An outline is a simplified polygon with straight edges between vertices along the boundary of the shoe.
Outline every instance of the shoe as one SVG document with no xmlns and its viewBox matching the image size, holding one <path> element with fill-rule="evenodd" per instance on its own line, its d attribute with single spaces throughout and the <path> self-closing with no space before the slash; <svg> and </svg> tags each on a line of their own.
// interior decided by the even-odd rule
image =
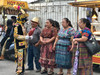
<svg viewBox="0 0 100 75">
<path fill-rule="evenodd" d="M 16 74 L 17 75 L 24 75 L 24 72 L 17 71 Z"/>
<path fill-rule="evenodd" d="M 24 73 L 22 72 L 17 75 L 24 75 Z"/>
<path fill-rule="evenodd" d="M 32 70 L 34 69 L 27 68 L 26 71 L 31 70 Z"/>
<path fill-rule="evenodd" d="M 55 75 L 63 75 L 65 73 L 61 72 L 63 73 L 58 73 Z"/>
<path fill-rule="evenodd" d="M 51 71 L 47 74 L 49 75 L 53 75 L 54 73 L 55 72 Z"/>
<path fill-rule="evenodd" d="M 47 70 L 44 70 L 40 73 L 43 74 L 47 74 Z"/>
<path fill-rule="evenodd" d="M 36 70 L 36 72 L 41 72 L 41 70 Z"/>
<path fill-rule="evenodd" d="M 4 56 L 2 55 L 1 54 L 0 60 L 4 60 Z"/>
<path fill-rule="evenodd" d="M 72 74 L 67 72 L 67 75 L 71 75 Z"/>
</svg>

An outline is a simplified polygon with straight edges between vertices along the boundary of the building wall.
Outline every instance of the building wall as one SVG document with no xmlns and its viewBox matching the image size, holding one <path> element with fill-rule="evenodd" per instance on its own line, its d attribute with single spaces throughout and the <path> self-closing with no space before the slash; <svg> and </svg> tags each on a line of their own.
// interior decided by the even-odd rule
<svg viewBox="0 0 100 75">
<path fill-rule="evenodd" d="M 69 5 L 68 4 L 69 1 L 61 1 L 59 2 L 55 2 L 43 3 L 31 4 L 30 7 L 34 9 L 38 9 L 40 11 L 37 11 L 29 13 L 30 15 L 29 19 L 32 19 L 34 17 L 39 17 L 40 21 L 41 28 L 42 27 L 46 26 L 45 25 L 45 21 L 50 18 L 55 20 L 59 22 L 61 26 L 62 19 L 65 18 L 69 18 L 71 20 L 72 24 L 75 28 L 76 30 L 77 20 L 77 8 Z M 86 8 L 79 8 L 79 19 L 82 18 L 86 18 Z"/>
</svg>

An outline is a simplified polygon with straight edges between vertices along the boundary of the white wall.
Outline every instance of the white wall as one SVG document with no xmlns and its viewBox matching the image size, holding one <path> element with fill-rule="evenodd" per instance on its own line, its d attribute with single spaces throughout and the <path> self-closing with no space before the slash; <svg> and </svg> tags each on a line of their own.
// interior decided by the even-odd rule
<svg viewBox="0 0 100 75">
<path fill-rule="evenodd" d="M 60 2 L 62 1 L 58 2 L 51 3 L 53 2 L 49 3 L 43 3 L 31 4 L 30 6 L 31 8 L 40 10 L 41 11 L 37 11 L 29 13 L 30 14 L 29 19 L 31 19 L 36 16 L 37 17 L 41 18 L 40 19 L 40 24 L 43 28 L 44 27 L 46 19 L 50 18 L 55 20 L 59 22 L 61 26 L 61 22 L 63 18 L 69 18 L 71 21 L 74 27 L 76 27 L 77 23 L 76 24 L 77 20 L 77 8 L 75 7 L 73 7 L 67 4 L 69 2 L 65 1 Z M 86 8 L 79 8 L 79 18 L 86 18 Z"/>
</svg>

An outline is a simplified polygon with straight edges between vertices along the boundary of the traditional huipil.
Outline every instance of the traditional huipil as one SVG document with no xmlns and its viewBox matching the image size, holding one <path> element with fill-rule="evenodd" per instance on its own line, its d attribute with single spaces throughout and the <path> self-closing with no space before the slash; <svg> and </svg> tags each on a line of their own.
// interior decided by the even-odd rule
<svg viewBox="0 0 100 75">
<path fill-rule="evenodd" d="M 55 66 L 55 51 L 53 51 L 52 47 L 53 49 L 53 45 L 54 41 L 46 44 L 42 44 L 41 47 L 40 60 L 39 60 L 41 64 L 42 67 L 50 68 L 54 68 Z M 57 31 L 56 28 L 50 27 L 52 28 L 47 28 L 45 27 L 41 33 L 41 35 L 39 36 L 43 37 L 43 40 L 47 40 L 57 35 Z"/>
<path fill-rule="evenodd" d="M 79 42 L 79 56 L 78 60 L 79 60 L 78 64 L 78 68 L 77 75 L 93 75 L 92 64 L 92 57 L 93 56 L 89 55 L 87 48 L 84 43 L 85 42 Z M 88 41 L 91 37 L 91 33 L 90 29 L 86 27 L 86 28 L 80 31 L 77 31 L 75 34 L 74 38 L 82 38 L 80 37 L 84 36 L 88 38 Z M 75 53 L 77 49 L 77 47 L 75 44 L 73 51 L 73 59 L 72 57 L 73 63 L 75 58 Z"/>
<path fill-rule="evenodd" d="M 69 46 L 71 45 L 71 41 L 70 40 L 72 36 L 74 36 L 74 32 L 76 31 L 73 28 L 70 28 L 65 30 L 62 28 L 60 29 L 60 31 L 58 32 L 58 40 L 56 45 L 56 51 L 55 52 L 56 52 L 55 59 L 58 68 L 59 67 L 59 68 L 66 68 L 66 69 L 71 69 L 72 66 L 71 63 L 70 64 L 68 64 L 68 62 L 71 62 L 72 58 L 71 57 L 69 57 L 69 54 L 70 54 L 70 56 L 71 56 L 71 53 L 69 52 Z M 68 66 L 69 65 L 69 66 Z"/>
<path fill-rule="evenodd" d="M 25 60 L 26 55 L 27 43 L 25 39 L 25 37 L 27 34 L 25 29 L 24 24 L 27 20 L 28 14 L 24 13 L 22 12 L 24 11 L 21 11 L 18 15 L 18 19 L 16 25 L 15 23 L 14 34 L 14 38 L 15 52 L 15 57 L 17 60 L 17 66 L 16 73 L 19 75 L 24 72 L 24 68 Z M 22 10 L 21 8 L 19 9 Z M 18 5 L 18 7 L 19 7 L 19 6 Z"/>
</svg>

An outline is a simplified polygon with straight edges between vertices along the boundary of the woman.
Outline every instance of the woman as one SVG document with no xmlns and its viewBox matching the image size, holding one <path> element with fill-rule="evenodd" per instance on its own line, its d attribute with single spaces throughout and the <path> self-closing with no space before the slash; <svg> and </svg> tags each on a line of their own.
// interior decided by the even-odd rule
<svg viewBox="0 0 100 75">
<path fill-rule="evenodd" d="M 67 75 L 71 75 L 71 66 L 72 68 L 71 63 L 69 64 L 66 62 L 71 62 L 71 58 L 72 57 L 68 58 L 68 53 L 71 57 L 71 52 L 69 51 L 69 47 L 71 44 L 71 40 L 72 40 L 74 36 L 74 32 L 75 32 L 73 28 L 72 27 L 71 23 L 68 18 L 64 18 L 62 21 L 62 23 L 63 29 L 62 27 L 58 33 L 58 37 L 57 35 L 53 48 L 54 50 L 56 47 L 56 55 L 55 60 L 58 67 L 59 69 L 60 67 L 60 71 L 56 74 L 59 75 L 63 75 L 63 68 L 69 69 L 68 70 Z"/>
<path fill-rule="evenodd" d="M 91 25 L 88 19 L 83 18 L 81 19 L 80 20 L 78 24 L 81 29 L 81 31 L 76 33 L 75 37 L 74 35 L 75 39 L 74 37 L 73 42 L 75 44 L 79 43 L 79 57 L 78 68 L 77 75 L 93 75 L 92 64 L 92 56 L 89 55 L 87 48 L 84 44 L 84 42 L 90 39 L 91 35 L 91 30 L 90 32 Z M 75 59 L 75 55 L 76 49 L 77 51 L 76 45 L 74 45 L 73 54 L 73 60 Z"/>
<path fill-rule="evenodd" d="M 3 60 L 4 58 L 5 49 L 6 43 L 9 38 L 11 30 L 13 26 L 12 24 L 13 24 L 12 20 L 8 19 L 10 20 L 7 20 L 7 26 L 5 30 L 5 34 L 6 33 L 4 37 L 1 42 L 2 50 L 0 60 Z"/>
<path fill-rule="evenodd" d="M 57 29 L 58 32 L 60 28 L 59 22 L 55 21 L 54 20 L 53 27 Z"/>
<path fill-rule="evenodd" d="M 46 22 L 46 26 L 42 31 L 40 36 L 40 40 L 42 43 L 41 47 L 41 51 L 40 56 L 41 54 L 40 60 L 41 66 L 44 67 L 44 70 L 40 73 L 43 74 L 47 73 L 48 72 L 48 74 L 49 75 L 50 75 L 54 74 L 54 70 L 53 70 L 55 66 L 55 51 L 52 50 L 54 49 L 52 49 L 55 38 L 57 34 L 57 30 L 52 26 L 53 24 L 53 20 L 52 19 L 48 19 Z M 49 73 L 48 71 L 48 68 L 50 68 L 50 69 Z"/>
</svg>

